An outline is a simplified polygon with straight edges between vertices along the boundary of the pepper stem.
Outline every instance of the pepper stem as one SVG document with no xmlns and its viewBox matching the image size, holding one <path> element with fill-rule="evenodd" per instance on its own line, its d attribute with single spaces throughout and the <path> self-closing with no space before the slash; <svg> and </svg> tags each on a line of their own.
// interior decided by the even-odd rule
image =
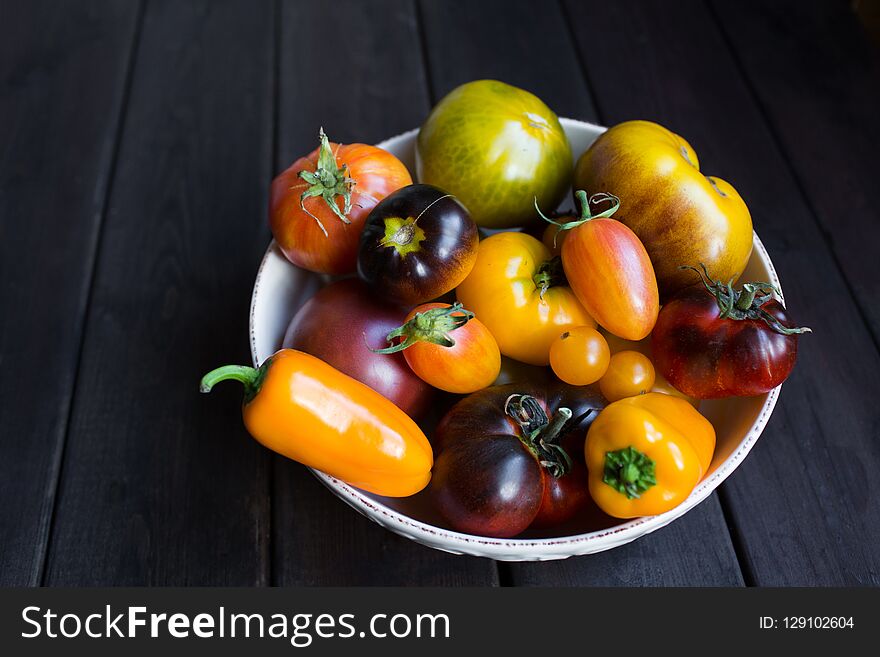
<svg viewBox="0 0 880 657">
<path fill-rule="evenodd" d="M 463 308 L 461 303 L 457 302 L 447 307 L 434 308 L 418 313 L 411 319 L 401 326 L 393 330 L 386 335 L 386 340 L 391 346 L 380 349 L 375 349 L 368 347 L 373 353 L 382 354 L 390 354 L 399 352 L 419 342 L 426 342 L 446 347 L 451 347 L 455 345 L 455 341 L 449 334 L 462 326 L 475 317 L 474 313 Z M 393 344 L 396 338 L 402 338 L 401 342 Z"/>
<path fill-rule="evenodd" d="M 603 477 L 603 482 L 611 486 L 629 499 L 635 499 L 656 484 L 655 471 L 655 462 L 643 453 L 630 446 L 623 449 L 606 453 Z"/>
<path fill-rule="evenodd" d="M 243 384 L 245 393 L 244 398 L 245 403 L 249 402 L 258 393 L 266 374 L 271 358 L 267 360 L 260 368 L 236 365 L 227 365 L 214 369 L 203 376 L 200 383 L 200 392 L 208 394 L 217 383 L 227 380 L 236 380 Z"/>
</svg>

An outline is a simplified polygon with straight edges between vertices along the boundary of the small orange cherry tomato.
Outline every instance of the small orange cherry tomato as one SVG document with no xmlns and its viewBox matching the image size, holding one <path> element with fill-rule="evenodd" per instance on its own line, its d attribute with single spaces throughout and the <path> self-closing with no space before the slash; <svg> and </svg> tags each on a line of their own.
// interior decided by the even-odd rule
<svg viewBox="0 0 880 657">
<path fill-rule="evenodd" d="M 373 350 L 377 353 L 392 353 L 402 351 L 407 363 L 417 376 L 434 387 L 453 393 L 468 394 L 492 385 L 499 375 L 501 368 L 501 354 L 496 340 L 484 324 L 475 318 L 474 313 L 464 309 L 461 304 L 427 303 L 416 307 L 408 314 L 405 324 L 386 335 L 389 343 L 397 339 L 401 341 L 385 349 Z"/>
<path fill-rule="evenodd" d="M 599 381 L 599 386 L 603 395 L 611 402 L 649 392 L 654 385 L 656 375 L 653 365 L 645 355 L 635 351 L 622 351 L 611 356 L 606 373 Z"/>
<path fill-rule="evenodd" d="M 563 333 L 550 345 L 550 364 L 557 377 L 566 383 L 573 385 L 588 385 L 596 382 L 604 375 L 608 367 L 611 356 L 608 344 L 601 334 L 594 328 L 587 326 L 573 328 Z"/>
</svg>

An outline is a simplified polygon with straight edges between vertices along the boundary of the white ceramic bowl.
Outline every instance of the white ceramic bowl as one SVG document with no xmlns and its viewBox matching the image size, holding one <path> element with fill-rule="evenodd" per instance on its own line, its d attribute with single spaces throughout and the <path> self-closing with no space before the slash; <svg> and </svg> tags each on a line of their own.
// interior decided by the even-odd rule
<svg viewBox="0 0 880 657">
<path fill-rule="evenodd" d="M 458 554 L 467 554 L 509 561 L 557 559 L 597 552 L 620 546 L 666 525 L 706 499 L 742 462 L 762 432 L 780 394 L 777 389 L 758 397 L 728 399 L 703 403 L 699 410 L 713 422 L 717 435 L 717 445 L 710 472 L 683 503 L 667 513 L 612 524 L 608 520 L 579 528 L 575 525 L 563 535 L 543 538 L 500 539 L 464 534 L 445 528 L 422 494 L 404 499 L 385 498 L 362 491 L 319 471 L 312 471 L 332 492 L 362 514 L 388 529 L 430 547 Z M 297 310 L 322 284 L 320 277 L 295 267 L 287 261 L 273 242 L 269 247 L 259 269 L 252 296 L 250 324 L 252 358 L 256 366 L 280 348 L 287 325 Z M 768 254 L 755 233 L 753 252 L 743 279 L 770 281 L 779 287 L 779 281 Z M 562 118 L 561 122 L 570 140 L 575 157 L 579 156 L 606 128 L 583 122 Z M 377 144 L 395 155 L 414 171 L 416 129 Z"/>
</svg>

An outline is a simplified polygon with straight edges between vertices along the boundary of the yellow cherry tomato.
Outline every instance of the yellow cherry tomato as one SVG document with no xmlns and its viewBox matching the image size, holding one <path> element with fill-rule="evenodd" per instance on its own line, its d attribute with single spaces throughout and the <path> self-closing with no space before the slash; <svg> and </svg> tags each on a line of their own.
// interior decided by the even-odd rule
<svg viewBox="0 0 880 657">
<path fill-rule="evenodd" d="M 649 392 L 654 385 L 656 374 L 652 363 L 644 354 L 634 351 L 622 351 L 614 354 L 611 358 L 606 372 L 599 381 L 600 391 L 611 402 Z"/>
<path fill-rule="evenodd" d="M 494 336 L 503 355 L 532 365 L 545 366 L 549 364 L 550 345 L 564 331 L 577 326 L 596 326 L 595 321 L 584 308 L 566 284 L 560 260 L 554 257 L 542 242 L 527 234 L 515 232 L 500 232 L 480 241 L 476 262 L 470 273 L 456 290 L 458 300 L 478 317 Z"/>
<path fill-rule="evenodd" d="M 611 357 L 608 343 L 596 329 L 588 326 L 573 328 L 561 334 L 552 344 L 550 350 L 550 364 L 557 377 L 566 383 L 573 385 L 588 385 L 596 382 L 605 374 Z"/>
</svg>

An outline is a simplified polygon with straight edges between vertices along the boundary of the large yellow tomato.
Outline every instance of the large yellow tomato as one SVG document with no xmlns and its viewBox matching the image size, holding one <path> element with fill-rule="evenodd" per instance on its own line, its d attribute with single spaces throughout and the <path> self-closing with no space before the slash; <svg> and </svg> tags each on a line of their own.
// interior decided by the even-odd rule
<svg viewBox="0 0 880 657">
<path fill-rule="evenodd" d="M 736 190 L 727 181 L 701 173 L 696 153 L 685 139 L 657 124 L 646 121 L 630 121 L 616 125 L 601 135 L 577 162 L 574 175 L 574 189 L 586 189 L 589 193 L 606 192 L 619 196 L 621 205 L 614 218 L 629 226 L 642 241 L 654 266 L 661 295 L 665 298 L 679 289 L 698 281 L 692 272 L 679 270 L 680 265 L 698 266 L 703 262 L 714 279 L 725 281 L 738 278 L 747 265 L 752 247 L 752 223 L 748 208 Z"/>
<path fill-rule="evenodd" d="M 487 327 L 496 339 L 503 355 L 533 365 L 548 365 L 550 347 L 554 340 L 567 329 L 577 326 L 596 326 L 595 321 L 583 307 L 565 282 L 560 259 L 552 255 L 545 245 L 530 235 L 514 232 L 503 232 L 491 236 L 480 242 L 476 263 L 468 276 L 457 288 L 457 299 Z"/>
</svg>

